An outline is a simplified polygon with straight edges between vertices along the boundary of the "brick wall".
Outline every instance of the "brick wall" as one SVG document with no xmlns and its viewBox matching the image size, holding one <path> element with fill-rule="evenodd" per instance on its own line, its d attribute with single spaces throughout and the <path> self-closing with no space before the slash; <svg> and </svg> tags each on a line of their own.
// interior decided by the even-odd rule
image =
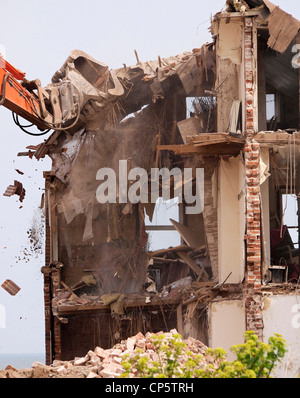
<svg viewBox="0 0 300 398">
<path fill-rule="evenodd" d="M 48 365 L 52 363 L 52 354 L 51 331 L 51 279 L 50 274 L 44 272 L 44 300 L 45 322 L 45 360 Z M 50 262 L 50 255 L 51 251 L 50 242 L 50 232 L 49 217 L 48 208 L 47 191 L 47 187 L 49 184 L 46 177 L 45 184 L 45 190 L 46 194 L 45 195 L 45 267 L 49 266 Z"/>
<path fill-rule="evenodd" d="M 247 226 L 246 237 L 246 255 L 247 253 L 245 280 L 245 285 L 246 321 L 247 330 L 253 330 L 262 338 L 263 321 L 262 316 L 261 289 L 262 284 L 261 263 L 261 208 L 260 185 L 260 147 L 258 143 L 247 140 L 245 148 L 246 186 L 247 202 L 246 224 Z"/>
<path fill-rule="evenodd" d="M 246 190 L 246 204 L 247 208 L 246 217 L 246 269 L 245 276 L 244 293 L 246 313 L 246 329 L 254 331 L 261 340 L 263 336 L 262 296 L 261 293 L 262 280 L 261 267 L 261 206 L 260 183 L 260 145 L 252 139 L 256 128 L 255 118 L 257 114 L 256 110 L 255 91 L 256 83 L 255 83 L 257 67 L 254 55 L 254 47 L 253 22 L 252 18 L 245 18 L 245 34 L 244 38 L 245 54 L 245 79 L 246 101 L 246 115 L 245 115 L 247 139 L 245 147 Z"/>
<path fill-rule="evenodd" d="M 51 245 L 51 236 L 49 214 L 49 209 L 50 203 L 48 203 L 48 197 L 47 193 L 50 188 L 51 180 L 52 179 L 51 175 L 46 175 L 45 179 L 45 250 L 44 291 L 44 300 L 45 322 L 45 339 L 46 361 L 48 365 L 52 363 L 53 359 L 60 359 L 61 355 L 61 323 L 52 313 L 52 300 L 55 296 L 59 287 L 59 270 L 54 267 L 50 266 L 52 260 L 51 255 L 52 250 Z"/>
<path fill-rule="evenodd" d="M 60 360 L 61 358 L 61 323 L 59 319 L 55 316 L 54 319 L 53 331 L 54 349 L 54 359 L 56 360 Z M 60 270 L 54 267 L 51 267 L 51 274 L 52 284 L 53 294 L 52 292 L 53 297 L 56 297 L 58 292 L 59 286 L 60 275 Z"/>
</svg>

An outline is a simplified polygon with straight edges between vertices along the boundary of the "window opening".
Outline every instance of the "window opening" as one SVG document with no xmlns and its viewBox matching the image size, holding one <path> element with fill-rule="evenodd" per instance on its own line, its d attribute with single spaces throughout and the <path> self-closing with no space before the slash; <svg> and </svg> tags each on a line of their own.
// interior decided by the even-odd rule
<svg viewBox="0 0 300 398">
<path fill-rule="evenodd" d="M 149 235 L 149 250 L 154 251 L 164 249 L 166 248 L 179 246 L 181 243 L 181 238 L 179 234 L 174 227 L 170 220 L 172 219 L 178 222 L 180 221 L 179 210 L 179 199 L 177 198 L 165 201 L 163 198 L 159 198 L 156 203 L 155 208 L 153 215 L 152 221 L 151 223 L 149 217 L 145 214 L 145 228 Z"/>
</svg>

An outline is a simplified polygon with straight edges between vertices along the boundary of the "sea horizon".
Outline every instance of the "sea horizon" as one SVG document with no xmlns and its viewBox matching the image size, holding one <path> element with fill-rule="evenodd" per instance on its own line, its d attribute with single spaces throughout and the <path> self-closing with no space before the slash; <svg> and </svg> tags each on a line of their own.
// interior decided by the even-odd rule
<svg viewBox="0 0 300 398">
<path fill-rule="evenodd" d="M 45 364 L 45 353 L 0 353 L 0 370 L 4 370 L 8 365 L 12 366 L 19 370 L 27 368 L 31 368 L 32 364 L 37 361 L 38 362 Z"/>
</svg>

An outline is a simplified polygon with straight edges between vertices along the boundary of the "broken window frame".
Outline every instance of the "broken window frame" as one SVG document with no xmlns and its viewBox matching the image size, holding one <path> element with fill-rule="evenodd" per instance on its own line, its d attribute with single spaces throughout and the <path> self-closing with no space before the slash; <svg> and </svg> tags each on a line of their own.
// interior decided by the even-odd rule
<svg viewBox="0 0 300 398">
<path fill-rule="evenodd" d="M 164 232 L 168 233 L 169 232 L 178 232 L 172 223 L 168 224 L 160 224 L 158 219 L 157 223 L 154 221 L 150 222 L 150 226 L 149 223 L 145 222 L 145 230 L 147 233 Z M 156 209 L 157 206 L 162 204 L 167 206 L 168 202 L 174 201 L 173 205 L 172 203 L 170 207 L 170 208 L 174 206 L 178 207 L 178 221 L 182 223 L 183 217 L 183 206 L 180 202 L 176 203 L 175 198 L 168 200 L 170 201 L 164 201 L 161 197 L 157 200 L 153 214 L 152 220 L 156 219 L 155 218 L 155 213 L 160 209 Z M 166 244 L 165 247 L 161 247 L 159 248 L 155 247 L 151 248 L 155 251 L 156 250 L 161 250 L 173 246 L 170 244 Z M 178 234 L 178 237 L 180 240 L 179 244 L 182 244 L 182 237 Z"/>
</svg>

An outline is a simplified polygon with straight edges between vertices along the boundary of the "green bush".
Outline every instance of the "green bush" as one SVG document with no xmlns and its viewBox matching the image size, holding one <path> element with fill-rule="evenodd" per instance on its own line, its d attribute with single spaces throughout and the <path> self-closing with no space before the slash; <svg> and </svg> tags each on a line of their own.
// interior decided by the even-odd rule
<svg viewBox="0 0 300 398">
<path fill-rule="evenodd" d="M 245 333 L 245 343 L 231 347 L 231 351 L 236 354 L 236 360 L 231 362 L 227 361 L 227 352 L 221 348 L 215 349 L 208 348 L 206 352 L 206 356 L 192 353 L 184 342 L 179 334 L 174 334 L 170 337 L 163 334 L 157 335 L 153 335 L 151 340 L 155 357 L 155 360 L 151 360 L 148 355 L 142 350 L 138 349 L 131 354 L 124 355 L 122 364 L 125 370 L 121 377 L 126 378 L 133 374 L 137 378 L 270 378 L 273 370 L 285 355 L 286 351 L 286 343 L 282 336 L 277 334 L 270 338 L 268 344 L 259 341 L 255 333 L 250 331 Z"/>
</svg>

